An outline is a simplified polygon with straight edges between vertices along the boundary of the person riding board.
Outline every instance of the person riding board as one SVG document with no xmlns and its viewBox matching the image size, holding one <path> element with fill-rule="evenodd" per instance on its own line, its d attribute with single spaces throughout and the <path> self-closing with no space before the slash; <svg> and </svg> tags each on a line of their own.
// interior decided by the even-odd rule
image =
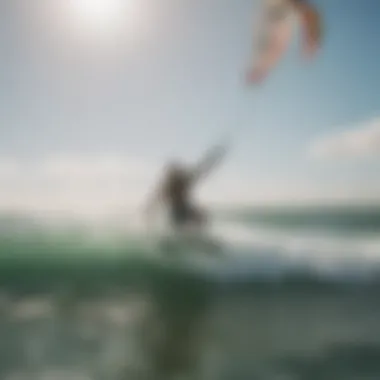
<svg viewBox="0 0 380 380">
<path fill-rule="evenodd" d="M 192 168 L 188 168 L 179 162 L 175 161 L 171 162 L 167 168 L 164 177 L 150 201 L 147 209 L 149 215 L 159 203 L 164 204 L 168 210 L 172 226 L 177 230 L 190 226 L 203 227 L 207 223 L 206 213 L 194 204 L 191 199 L 191 193 L 198 182 L 210 173 L 210 172 L 221 160 L 225 153 L 226 149 L 222 144 L 209 151 L 201 161 Z"/>
</svg>

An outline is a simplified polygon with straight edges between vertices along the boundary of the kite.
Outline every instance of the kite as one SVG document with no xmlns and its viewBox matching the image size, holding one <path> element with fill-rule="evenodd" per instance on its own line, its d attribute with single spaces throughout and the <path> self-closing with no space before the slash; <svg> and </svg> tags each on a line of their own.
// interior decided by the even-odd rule
<svg viewBox="0 0 380 380">
<path fill-rule="evenodd" d="M 283 55 L 291 42 L 292 36 L 292 29 L 295 20 L 299 24 L 301 28 L 303 51 L 304 55 L 310 58 L 314 57 L 320 46 L 321 42 L 321 18 L 317 9 L 306 0 L 264 0 L 261 20 L 258 31 L 258 39 L 255 51 L 255 59 L 248 73 L 248 81 L 251 83 L 258 83 L 265 79 Z"/>
</svg>

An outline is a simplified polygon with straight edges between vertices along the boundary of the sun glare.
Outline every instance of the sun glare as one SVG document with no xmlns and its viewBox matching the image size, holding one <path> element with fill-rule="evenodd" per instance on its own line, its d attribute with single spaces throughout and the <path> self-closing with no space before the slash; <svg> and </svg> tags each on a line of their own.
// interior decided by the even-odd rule
<svg viewBox="0 0 380 380">
<path fill-rule="evenodd" d="M 136 15 L 132 15 L 134 9 L 133 4 L 136 1 L 130 0 L 70 0 L 74 12 L 81 26 L 85 28 L 89 27 L 93 29 L 104 29 L 112 31 L 120 27 L 122 23 L 128 19 L 132 20 Z"/>
</svg>

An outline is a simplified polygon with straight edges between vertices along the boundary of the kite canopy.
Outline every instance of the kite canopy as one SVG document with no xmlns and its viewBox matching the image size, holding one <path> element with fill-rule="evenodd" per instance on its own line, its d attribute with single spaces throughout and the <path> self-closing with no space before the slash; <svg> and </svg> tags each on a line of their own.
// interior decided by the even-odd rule
<svg viewBox="0 0 380 380">
<path fill-rule="evenodd" d="M 259 25 L 257 45 L 254 54 L 255 58 L 248 74 L 248 81 L 251 83 L 257 83 L 265 79 L 271 70 L 278 62 L 285 52 L 289 45 L 292 37 L 292 27 L 295 20 L 300 26 L 302 33 L 303 54 L 307 57 L 313 57 L 321 44 L 321 18 L 317 9 L 306 0 L 263 0 L 263 6 L 261 18 Z"/>
</svg>

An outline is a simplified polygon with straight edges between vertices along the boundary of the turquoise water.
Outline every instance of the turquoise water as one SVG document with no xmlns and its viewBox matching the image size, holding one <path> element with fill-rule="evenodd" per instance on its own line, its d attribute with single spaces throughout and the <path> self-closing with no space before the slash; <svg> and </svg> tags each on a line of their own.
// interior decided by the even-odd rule
<svg viewBox="0 0 380 380">
<path fill-rule="evenodd" d="M 224 212 L 229 219 L 231 218 L 251 224 L 258 224 L 267 226 L 278 227 L 289 229 L 295 229 L 299 228 L 325 230 L 332 229 L 346 233 L 357 233 L 380 232 L 380 206 L 373 205 L 369 206 L 354 206 L 350 207 L 346 206 L 314 207 L 296 207 L 244 209 L 237 211 Z"/>
<path fill-rule="evenodd" d="M 356 223 L 357 228 L 342 213 L 319 214 L 284 210 L 262 212 L 248 210 L 217 218 L 209 233 L 224 244 L 224 256 L 207 256 L 195 251 L 190 258 L 158 252 L 153 237 L 126 219 L 125 224 L 110 219 L 100 224 L 40 219 L 21 216 L 2 216 L 0 223 L 0 379 L 242 379 L 276 380 L 281 379 L 326 379 L 343 380 L 380 378 L 380 279 L 378 267 L 379 246 L 374 212 Z"/>
</svg>

